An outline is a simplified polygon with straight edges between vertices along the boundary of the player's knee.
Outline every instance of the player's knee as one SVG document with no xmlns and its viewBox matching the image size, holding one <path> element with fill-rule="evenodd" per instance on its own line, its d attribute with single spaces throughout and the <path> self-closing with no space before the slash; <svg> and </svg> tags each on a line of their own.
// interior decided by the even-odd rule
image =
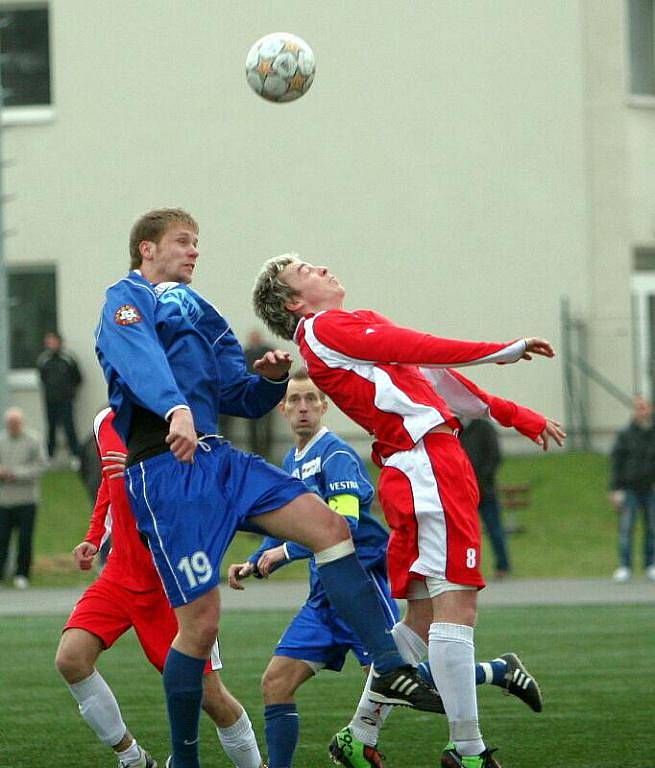
<svg viewBox="0 0 655 768">
<path fill-rule="evenodd" d="M 198 611 L 191 615 L 187 614 L 183 616 L 183 620 L 178 622 L 178 626 L 179 634 L 182 640 L 183 646 L 187 647 L 191 646 L 196 654 L 209 655 L 214 644 L 218 633 L 218 610 L 208 609 L 206 610 Z"/>
<path fill-rule="evenodd" d="M 282 674 L 274 670 L 267 669 L 264 673 L 261 680 L 261 685 L 263 697 L 266 704 L 271 704 L 286 701 L 293 693 L 293 688 L 290 684 L 290 680 Z"/>
<path fill-rule="evenodd" d="M 344 517 L 328 509 L 329 514 L 326 514 L 325 521 L 322 526 L 322 530 L 326 537 L 326 541 L 325 546 L 330 546 L 349 539 L 351 536 L 349 527 Z"/>
<path fill-rule="evenodd" d="M 211 651 L 211 649 L 216 641 L 218 630 L 218 622 L 209 617 L 205 617 L 204 619 L 200 620 L 194 628 L 194 639 L 197 646 L 202 647 L 203 651 L 208 655 Z"/>
<path fill-rule="evenodd" d="M 73 648 L 59 646 L 55 658 L 55 666 L 57 670 L 67 683 L 71 684 L 79 682 L 92 674 L 93 670 L 93 665 L 89 665 L 82 656 L 75 653 Z"/>
</svg>

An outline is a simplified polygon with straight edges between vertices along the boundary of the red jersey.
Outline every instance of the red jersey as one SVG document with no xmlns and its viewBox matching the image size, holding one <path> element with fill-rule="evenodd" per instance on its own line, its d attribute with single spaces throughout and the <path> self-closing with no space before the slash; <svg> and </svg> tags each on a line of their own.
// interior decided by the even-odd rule
<svg viewBox="0 0 655 768">
<path fill-rule="evenodd" d="M 434 427 L 444 423 L 456 428 L 460 426 L 458 417 L 492 417 L 504 426 L 512 426 L 533 440 L 542 432 L 546 423 L 543 416 L 506 400 L 488 394 L 451 368 L 488 363 L 510 363 L 519 360 L 525 351 L 524 339 L 506 343 L 491 343 L 449 340 L 395 325 L 388 319 L 370 310 L 327 310 L 301 319 L 294 337 L 312 379 L 346 414 L 375 437 L 373 456 L 379 460 L 399 451 L 409 450 Z"/>
<path fill-rule="evenodd" d="M 94 432 L 103 467 L 102 480 L 85 540 L 99 548 L 106 535 L 111 532 L 111 550 L 101 576 L 115 582 L 125 588 L 137 592 L 143 592 L 162 588 L 161 582 L 153 563 L 150 551 L 138 532 L 127 494 L 124 476 L 110 478 L 106 467 L 117 462 L 108 455 L 109 450 L 127 454 L 127 449 L 113 427 L 114 414 L 108 407 L 97 415 L 94 422 Z"/>
</svg>

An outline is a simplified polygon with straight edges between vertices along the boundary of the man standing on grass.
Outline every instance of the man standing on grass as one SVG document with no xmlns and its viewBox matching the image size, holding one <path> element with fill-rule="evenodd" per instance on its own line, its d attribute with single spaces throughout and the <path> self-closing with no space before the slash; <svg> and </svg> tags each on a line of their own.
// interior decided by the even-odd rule
<svg viewBox="0 0 655 768">
<path fill-rule="evenodd" d="M 633 410 L 631 422 L 618 433 L 610 456 L 610 501 L 618 515 L 618 548 L 619 564 L 612 577 L 616 583 L 627 583 L 632 578 L 634 534 L 639 515 L 643 517 L 643 561 L 646 577 L 655 582 L 655 429 L 652 404 L 644 396 L 638 395 L 633 398 Z"/>
<path fill-rule="evenodd" d="M 269 534 L 298 541 L 314 551 L 321 581 L 333 604 L 366 645 L 374 661 L 377 675 L 370 694 L 380 701 L 438 712 L 442 705 L 438 695 L 402 659 L 390 635 L 385 632 L 385 620 L 374 589 L 356 558 L 347 523 L 301 483 L 257 457 L 237 450 L 217 436 L 219 413 L 256 418 L 271 410 L 284 395 L 291 360 L 287 353 L 273 349 L 254 363 L 255 374 L 247 373 L 243 352 L 227 321 L 210 302 L 189 287 L 198 261 L 198 225 L 190 214 L 180 209 L 158 209 L 141 216 L 130 233 L 130 274 L 108 288 L 96 336 L 96 352 L 108 384 L 110 404 L 116 415 L 114 425 L 128 447 L 126 479 L 138 528 L 146 537 L 169 600 L 175 610 L 179 628 L 164 666 L 164 681 L 173 745 L 172 768 L 198 768 L 198 727 L 204 667 L 216 637 L 220 612 L 218 585 L 221 560 L 237 529 L 254 524 Z"/>
<path fill-rule="evenodd" d="M 255 283 L 253 298 L 255 312 L 273 333 L 296 342 L 313 380 L 342 410 L 374 437 L 373 459 L 381 468 L 378 490 L 384 514 L 392 530 L 388 550 L 388 562 L 394 597 L 408 598 L 407 624 L 421 637 L 428 640 L 430 668 L 447 712 L 451 740 L 442 754 L 442 768 L 494 768 L 499 765 L 483 741 L 478 722 L 473 635 L 477 610 L 477 591 L 485 585 L 480 568 L 480 537 L 477 484 L 470 464 L 457 438 L 461 425 L 458 416 L 492 417 L 507 427 L 511 425 L 546 449 L 551 438 L 561 445 L 564 435 L 557 422 L 484 392 L 448 366 L 514 362 L 537 355 L 551 357 L 555 354 L 547 341 L 533 337 L 502 344 L 447 340 L 397 326 L 372 310 L 344 311 L 345 289 L 326 267 L 305 263 L 292 253 L 266 261 Z"/>
<path fill-rule="evenodd" d="M 374 487 L 365 465 L 352 447 L 321 424 L 328 407 L 327 399 L 302 368 L 291 377 L 285 397 L 279 407 L 293 434 L 295 445 L 284 458 L 283 469 L 297 477 L 346 519 L 351 529 L 357 555 L 377 589 L 388 619 L 388 627 L 405 660 L 415 663 L 427 655 L 427 644 L 406 624 L 400 621 L 396 603 L 391 596 L 386 567 L 387 532 L 371 514 Z M 331 606 L 318 578 L 314 561 L 310 559 L 310 593 L 305 603 L 285 631 L 263 676 L 263 688 L 269 768 L 287 768 L 293 764 L 293 757 L 299 738 L 300 722 L 294 694 L 300 686 L 323 669 L 341 671 L 348 651 L 355 655 L 365 672 L 369 672 L 370 658 L 354 633 L 338 616 Z M 329 749 L 333 761 L 349 768 L 383 768 L 382 757 L 377 748 L 379 731 L 392 708 L 369 701 L 367 688 L 350 723 L 333 737 Z M 311 558 L 311 552 L 295 543 L 267 537 L 247 562 L 229 566 L 229 583 L 233 589 L 243 589 L 242 580 L 251 574 L 266 577 L 280 566 L 298 559 Z M 541 695 L 536 681 L 526 673 L 519 685 L 514 678 L 515 671 L 524 669 L 516 654 L 505 654 L 492 661 L 476 665 L 476 684 L 493 684 L 518 697 L 535 711 L 541 711 Z"/>
<path fill-rule="evenodd" d="M 4 430 L 0 432 L 0 582 L 3 578 L 13 530 L 18 530 L 18 547 L 16 563 L 16 570 L 13 580 L 14 587 L 18 589 L 28 588 L 31 572 L 34 529 L 40 493 L 40 479 L 46 465 L 40 441 L 35 435 L 25 428 L 23 411 L 18 408 L 9 408 L 4 415 Z"/>
</svg>

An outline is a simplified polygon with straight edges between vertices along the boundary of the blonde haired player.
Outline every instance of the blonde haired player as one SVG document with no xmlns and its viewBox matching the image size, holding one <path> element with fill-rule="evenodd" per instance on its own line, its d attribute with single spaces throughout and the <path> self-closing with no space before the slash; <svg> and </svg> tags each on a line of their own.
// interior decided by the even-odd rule
<svg viewBox="0 0 655 768">
<path fill-rule="evenodd" d="M 546 449 L 551 438 L 560 445 L 565 436 L 557 422 L 485 392 L 451 368 L 484 363 L 511 363 L 537 355 L 551 357 L 555 354 L 549 342 L 533 337 L 502 344 L 444 339 L 394 325 L 390 320 L 370 310 L 344 311 L 345 288 L 327 268 L 302 261 L 294 254 L 286 254 L 265 263 L 256 281 L 253 294 L 255 312 L 274 333 L 296 342 L 313 381 L 348 415 L 374 437 L 373 459 L 381 469 L 377 492 L 391 532 L 388 559 L 393 596 L 408 598 L 408 609 L 404 622 L 427 643 L 430 667 L 448 717 L 451 740 L 442 754 L 442 768 L 497 768 L 498 763 L 483 741 L 478 722 L 473 633 L 477 610 L 477 591 L 484 586 L 480 565 L 480 537 L 477 484 L 471 466 L 457 438 L 461 425 L 458 416 L 491 416 L 505 426 L 511 425 Z"/>
</svg>

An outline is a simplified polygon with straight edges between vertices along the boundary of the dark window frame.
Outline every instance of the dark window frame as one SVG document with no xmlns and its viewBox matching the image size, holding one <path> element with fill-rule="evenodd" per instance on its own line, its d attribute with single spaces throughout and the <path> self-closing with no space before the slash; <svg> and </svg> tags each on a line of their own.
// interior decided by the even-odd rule
<svg viewBox="0 0 655 768">
<path fill-rule="evenodd" d="M 48 3 L 36 2 L 26 4 L 0 3 L 0 19 L 10 23 L 0 29 L 0 43 L 3 96 L 3 106 L 8 109 L 17 109 L 52 106 L 52 73 L 50 27 L 50 8 Z"/>
<path fill-rule="evenodd" d="M 43 338 L 46 332 L 56 330 L 58 325 L 57 286 L 58 280 L 57 267 L 52 264 L 7 266 L 7 285 L 9 301 L 9 370 L 14 371 L 35 368 L 36 358 L 43 348 Z M 26 289 L 28 281 L 24 278 L 38 276 L 41 282 L 40 288 L 32 286 Z M 21 308 L 21 297 L 27 297 L 26 306 Z M 17 285 L 22 282 L 22 286 Z"/>
</svg>

